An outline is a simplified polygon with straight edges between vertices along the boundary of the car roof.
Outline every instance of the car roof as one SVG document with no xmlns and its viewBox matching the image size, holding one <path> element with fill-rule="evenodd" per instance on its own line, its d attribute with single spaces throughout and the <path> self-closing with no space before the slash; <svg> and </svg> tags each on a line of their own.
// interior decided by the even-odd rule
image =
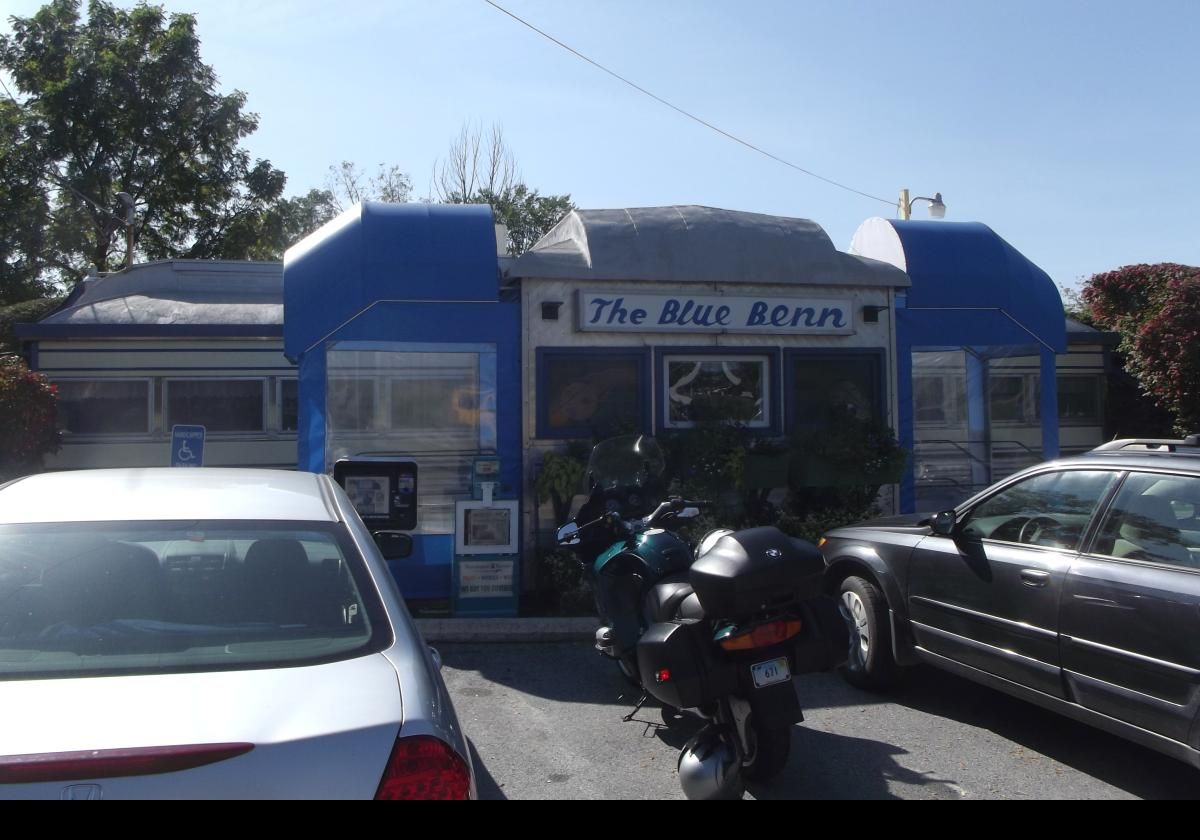
<svg viewBox="0 0 1200 840">
<path fill-rule="evenodd" d="M 1200 474 L 1200 454 L 1189 452 L 1157 452 L 1142 450 L 1119 450 L 1103 451 L 1096 450 L 1054 462 L 1058 464 L 1102 466 L 1106 468 L 1167 471 L 1194 474 Z"/>
<path fill-rule="evenodd" d="M 258 469 L 189 468 L 147 468 L 86 470 L 37 474 L 0 486 L 0 524 L 28 523 L 163 520 L 257 520 L 338 521 L 326 477 L 304 472 Z"/>
</svg>

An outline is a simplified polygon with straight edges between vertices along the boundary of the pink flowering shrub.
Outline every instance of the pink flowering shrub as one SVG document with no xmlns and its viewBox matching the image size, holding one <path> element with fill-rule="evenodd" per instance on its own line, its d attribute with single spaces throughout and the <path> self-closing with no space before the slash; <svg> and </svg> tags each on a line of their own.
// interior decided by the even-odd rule
<svg viewBox="0 0 1200 840">
<path fill-rule="evenodd" d="M 1098 324 L 1121 335 L 1120 351 L 1125 358 L 1126 369 L 1135 377 L 1143 391 L 1172 415 L 1176 431 L 1181 434 L 1200 433 L 1200 267 L 1164 264 L 1130 266 L 1093 276 L 1084 286 L 1081 296 Z"/>
<path fill-rule="evenodd" d="M 56 388 L 40 374 L 30 371 L 18 356 L 0 356 L 0 482 L 38 470 L 45 454 L 55 452 L 59 448 L 60 434 L 57 428 L 57 403 Z"/>
</svg>

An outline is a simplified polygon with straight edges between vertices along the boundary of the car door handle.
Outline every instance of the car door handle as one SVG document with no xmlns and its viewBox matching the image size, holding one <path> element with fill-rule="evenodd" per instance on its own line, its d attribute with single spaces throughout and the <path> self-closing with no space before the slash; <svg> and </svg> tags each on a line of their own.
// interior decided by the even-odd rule
<svg viewBox="0 0 1200 840">
<path fill-rule="evenodd" d="M 1020 577 L 1023 584 L 1030 587 L 1041 588 L 1047 586 L 1050 580 L 1050 573 L 1041 570 L 1025 569 L 1020 570 Z"/>
</svg>

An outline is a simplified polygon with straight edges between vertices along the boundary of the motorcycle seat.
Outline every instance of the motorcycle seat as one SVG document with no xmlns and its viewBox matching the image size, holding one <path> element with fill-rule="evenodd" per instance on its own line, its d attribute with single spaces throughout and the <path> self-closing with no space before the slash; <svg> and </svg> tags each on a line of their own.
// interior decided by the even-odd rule
<svg viewBox="0 0 1200 840">
<path fill-rule="evenodd" d="M 697 615 L 690 615 L 693 610 L 684 607 L 695 606 L 695 611 L 699 611 L 698 599 L 694 598 L 694 591 L 685 572 L 665 577 L 649 589 L 645 598 L 645 614 L 650 623 L 664 622 L 678 617 L 701 617 Z M 685 616 L 683 612 L 690 613 Z"/>
</svg>

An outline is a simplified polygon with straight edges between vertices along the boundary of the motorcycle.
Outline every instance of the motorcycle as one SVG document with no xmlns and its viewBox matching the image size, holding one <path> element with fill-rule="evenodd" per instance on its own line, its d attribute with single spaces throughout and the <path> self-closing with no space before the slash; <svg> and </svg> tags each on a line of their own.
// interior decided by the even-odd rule
<svg viewBox="0 0 1200 840">
<path fill-rule="evenodd" d="M 669 527 L 698 516 L 708 502 L 663 496 L 664 457 L 656 441 L 646 436 L 626 436 L 601 442 L 592 451 L 587 470 L 590 495 L 574 517 L 558 530 L 558 544 L 574 550 L 592 587 L 602 627 L 596 632 L 596 651 L 615 661 L 625 679 L 643 690 L 637 709 L 652 695 L 666 708 L 697 712 L 706 723 L 681 750 L 677 770 L 688 799 L 741 798 L 747 781 L 764 782 L 781 772 L 789 760 L 792 726 L 804 719 L 793 681 L 795 675 L 832 668 L 846 649 L 845 626 L 838 615 L 835 601 L 822 590 L 824 563 L 817 548 L 771 527 L 711 531 L 693 548 Z"/>
</svg>

